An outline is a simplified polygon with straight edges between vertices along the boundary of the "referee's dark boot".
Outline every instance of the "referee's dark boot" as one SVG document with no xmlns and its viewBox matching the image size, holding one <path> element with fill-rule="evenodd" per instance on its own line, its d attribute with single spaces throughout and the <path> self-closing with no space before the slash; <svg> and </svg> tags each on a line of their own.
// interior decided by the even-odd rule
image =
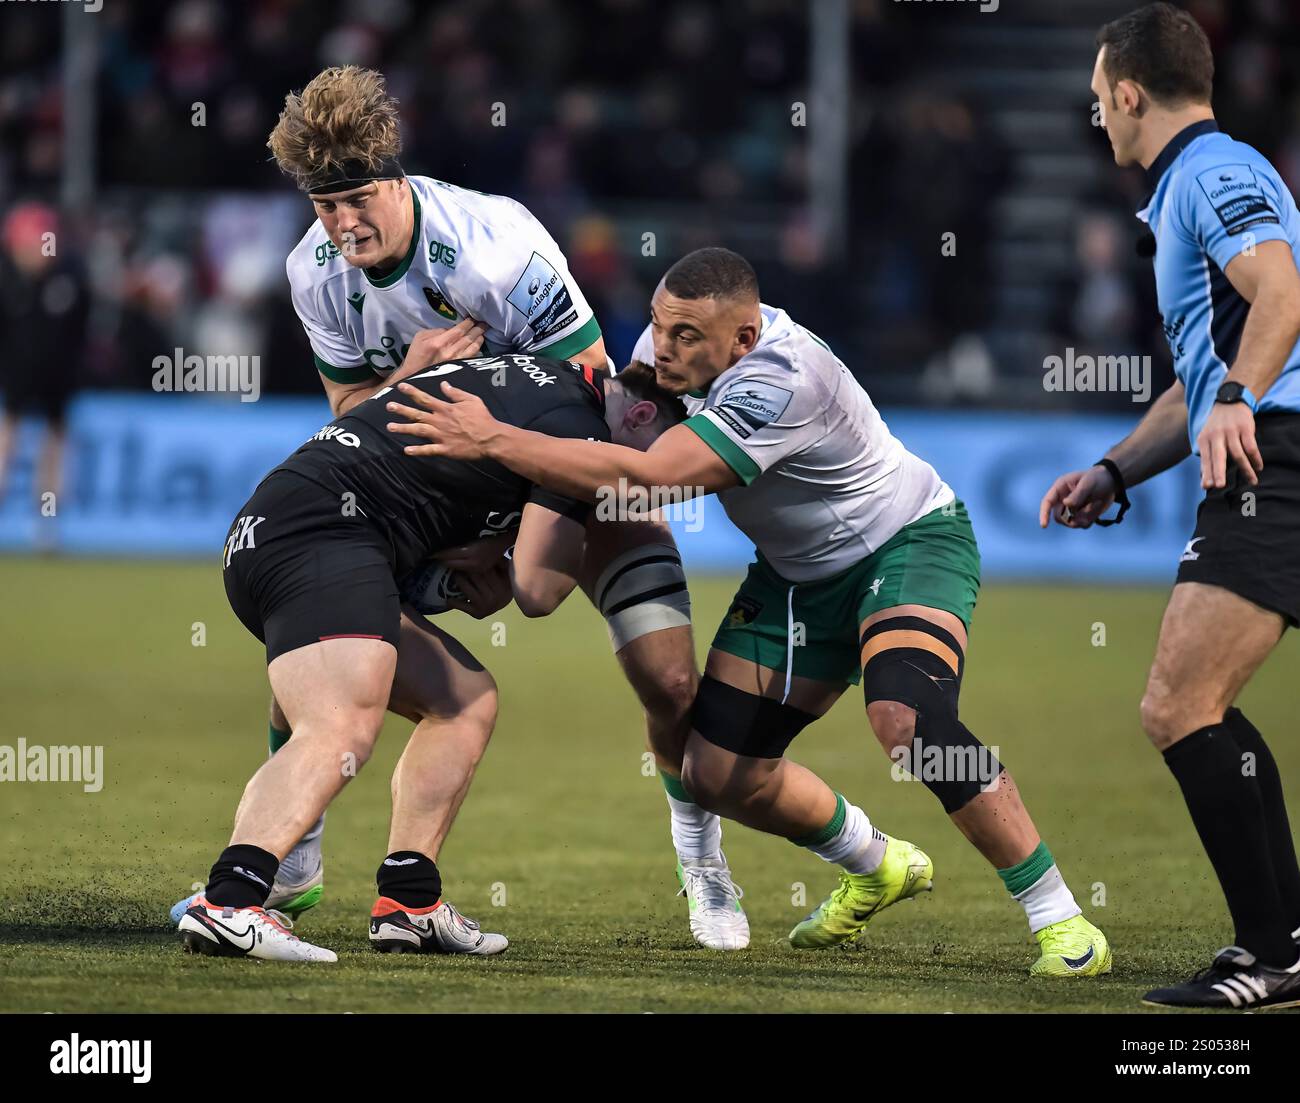
<svg viewBox="0 0 1300 1103">
<path fill-rule="evenodd" d="M 1270 967 L 1259 962 L 1254 955 L 1239 947 L 1234 946 L 1219 950 L 1212 964 L 1182 983 L 1148 992 L 1142 1002 L 1151 1006 L 1249 1010 L 1300 1007 L 1300 955 L 1295 964 L 1287 968 Z"/>
</svg>

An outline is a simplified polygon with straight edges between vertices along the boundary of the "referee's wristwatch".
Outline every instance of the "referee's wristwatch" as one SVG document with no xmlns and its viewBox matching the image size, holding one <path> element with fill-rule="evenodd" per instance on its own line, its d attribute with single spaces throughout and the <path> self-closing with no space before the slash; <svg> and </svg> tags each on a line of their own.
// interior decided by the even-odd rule
<svg viewBox="0 0 1300 1103">
<path fill-rule="evenodd" d="M 1222 384 L 1216 393 L 1215 402 L 1225 404 L 1245 403 L 1252 413 L 1256 413 L 1258 406 L 1258 401 L 1252 393 L 1240 382 L 1228 381 Z"/>
</svg>

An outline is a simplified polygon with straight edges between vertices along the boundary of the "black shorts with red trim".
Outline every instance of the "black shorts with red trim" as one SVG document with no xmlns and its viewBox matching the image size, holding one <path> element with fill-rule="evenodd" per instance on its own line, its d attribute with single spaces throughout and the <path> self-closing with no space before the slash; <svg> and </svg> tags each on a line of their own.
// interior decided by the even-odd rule
<svg viewBox="0 0 1300 1103">
<path fill-rule="evenodd" d="M 398 645 L 401 603 L 394 575 L 392 549 L 386 537 L 338 496 L 294 472 L 277 471 L 264 480 L 241 510 L 230 529 L 222 558 L 226 591 L 232 610 L 249 631 L 265 644 L 268 664 L 283 653 L 314 643 L 335 638 L 370 638 Z"/>
<path fill-rule="evenodd" d="M 1300 625 L 1300 413 L 1267 413 L 1256 416 L 1256 440 L 1264 465 L 1257 485 L 1252 487 L 1229 457 L 1225 488 L 1208 491 L 1198 510 L 1195 531 L 1182 554 L 1177 576 L 1178 583 L 1193 582 L 1219 586 L 1263 608 L 1280 614 L 1291 628 Z"/>
</svg>

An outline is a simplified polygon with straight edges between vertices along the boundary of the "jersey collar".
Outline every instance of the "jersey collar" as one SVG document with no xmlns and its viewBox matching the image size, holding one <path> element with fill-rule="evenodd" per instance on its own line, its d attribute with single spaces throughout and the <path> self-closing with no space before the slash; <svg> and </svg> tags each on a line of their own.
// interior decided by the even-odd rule
<svg viewBox="0 0 1300 1103">
<path fill-rule="evenodd" d="M 1146 171 L 1146 177 L 1149 187 L 1154 191 L 1164 173 L 1168 170 L 1172 163 L 1191 142 L 1202 135 L 1218 131 L 1217 121 L 1211 119 L 1197 121 L 1184 128 L 1171 139 Z"/>
<path fill-rule="evenodd" d="M 413 204 L 413 222 L 410 246 L 403 259 L 395 269 L 381 278 L 373 277 L 369 269 L 364 269 L 363 272 L 368 282 L 375 288 L 386 288 L 392 286 L 404 277 L 411 265 L 422 237 L 422 222 L 420 202 L 414 186 L 410 188 Z"/>
</svg>

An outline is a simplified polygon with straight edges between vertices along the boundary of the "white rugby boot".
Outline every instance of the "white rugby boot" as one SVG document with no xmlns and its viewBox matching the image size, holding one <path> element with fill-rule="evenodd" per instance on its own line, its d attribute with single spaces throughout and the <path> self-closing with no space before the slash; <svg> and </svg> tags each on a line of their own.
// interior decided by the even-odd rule
<svg viewBox="0 0 1300 1103">
<path fill-rule="evenodd" d="M 678 894 L 687 898 L 691 932 L 697 943 L 709 949 L 722 950 L 740 950 L 749 946 L 750 932 L 747 917 L 740 903 L 743 892 L 733 881 L 724 855 L 720 851 L 716 858 L 687 859 L 678 863 L 677 874 L 681 887 Z"/>
<path fill-rule="evenodd" d="M 381 952 L 492 955 L 505 951 L 509 941 L 501 934 L 482 932 L 478 923 L 460 914 L 454 906 L 444 900 L 429 908 L 411 909 L 389 898 L 380 896 L 372 908 L 369 936 L 373 947 Z"/>
<path fill-rule="evenodd" d="M 248 957 L 266 960 L 301 962 L 337 962 L 337 956 L 333 951 L 307 943 L 292 933 L 293 921 L 282 913 L 260 907 L 233 908 L 210 904 L 200 893 L 182 916 L 178 925 L 183 945 L 187 951 L 215 956 Z"/>
</svg>

